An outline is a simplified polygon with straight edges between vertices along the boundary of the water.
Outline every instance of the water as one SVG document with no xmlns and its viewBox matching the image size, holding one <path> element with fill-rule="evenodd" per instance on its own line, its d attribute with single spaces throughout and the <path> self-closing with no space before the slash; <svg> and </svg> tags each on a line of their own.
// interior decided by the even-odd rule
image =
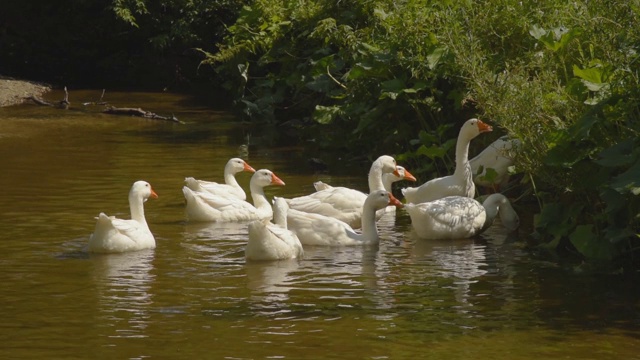
<svg viewBox="0 0 640 360">
<path fill-rule="evenodd" d="M 307 167 L 302 150 L 279 145 L 231 119 L 230 115 L 193 104 L 187 97 L 169 94 L 107 93 L 106 99 L 115 105 L 139 107 L 164 115 L 175 114 L 184 124 L 99 114 L 98 109 L 64 111 L 27 105 L 0 109 L 0 358 L 59 358 L 132 359 L 151 358 L 426 359 L 520 359 L 543 358 L 595 359 L 640 358 L 638 284 L 632 280 L 615 276 L 578 274 L 531 256 L 521 238 L 496 225 L 480 239 L 453 241 L 419 241 L 412 234 L 408 217 L 403 211 L 380 222 L 381 242 L 379 248 L 306 248 L 304 260 L 246 264 L 243 255 L 247 229 L 237 225 L 192 224 L 185 221 L 181 187 L 184 176 L 221 181 L 224 164 L 252 134 L 248 162 L 255 168 L 270 168 L 288 185 L 267 190 L 267 196 L 294 196 L 311 192 L 314 180 L 366 189 L 366 168 L 360 177 L 340 169 L 329 174 L 315 174 Z M 84 250 L 98 212 L 128 218 L 127 193 L 133 181 L 147 179 L 160 197 L 145 203 L 147 219 L 158 243 L 155 250 L 117 255 L 93 255 Z M 101 92 L 71 92 L 71 102 L 97 100 Z M 249 174 L 240 174 L 238 182 L 247 187 Z"/>
</svg>

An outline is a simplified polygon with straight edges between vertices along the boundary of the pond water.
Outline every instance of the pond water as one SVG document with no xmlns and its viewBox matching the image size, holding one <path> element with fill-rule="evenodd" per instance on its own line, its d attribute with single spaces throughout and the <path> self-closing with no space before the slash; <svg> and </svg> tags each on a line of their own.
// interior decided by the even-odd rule
<svg viewBox="0 0 640 360">
<path fill-rule="evenodd" d="M 301 149 L 277 144 L 249 131 L 227 113 L 202 107 L 182 95 L 142 93 L 106 93 L 106 98 L 112 105 L 139 107 L 164 115 L 175 114 L 184 124 L 100 114 L 97 108 L 83 108 L 78 102 L 99 99 L 100 91 L 71 91 L 72 109 L 64 111 L 27 104 L 0 110 L 0 358 L 129 359 L 156 358 L 267 359 L 520 359 L 543 358 L 586 359 L 640 359 L 640 290 L 635 280 L 611 275 L 580 274 L 536 258 L 524 248 L 524 233 L 509 234 L 498 224 L 479 239 L 455 241 L 419 241 L 412 234 L 408 216 L 403 210 L 379 223 L 382 239 L 378 249 L 306 247 L 305 258 L 297 261 L 245 263 L 243 254 L 247 238 L 245 225 L 195 224 L 186 221 L 181 189 L 185 175 L 220 182 L 224 165 L 249 138 L 248 162 L 255 168 L 271 168 L 288 185 L 268 190 L 266 195 L 291 197 L 311 192 L 315 179 L 366 190 L 366 167 L 352 172 L 336 166 L 327 173 L 317 174 L 308 166 Z M 148 180 L 160 197 L 145 203 L 146 217 L 158 243 L 155 250 L 116 255 L 90 255 L 85 249 L 99 212 L 128 218 L 127 194 L 133 181 Z M 247 188 L 250 175 L 241 173 L 238 181 Z M 60 99 L 60 93 L 51 93 L 47 98 Z"/>
</svg>

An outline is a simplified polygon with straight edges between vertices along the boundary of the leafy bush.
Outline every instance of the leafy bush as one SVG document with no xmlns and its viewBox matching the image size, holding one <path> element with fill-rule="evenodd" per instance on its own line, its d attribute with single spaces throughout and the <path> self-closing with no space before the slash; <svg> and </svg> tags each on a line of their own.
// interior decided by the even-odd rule
<svg viewBox="0 0 640 360">
<path fill-rule="evenodd" d="M 305 0 L 273 1 L 258 0 L 244 8 L 218 53 L 209 55 L 205 63 L 215 65 L 230 89 L 236 90 L 238 107 L 251 121 L 280 123 L 294 119 L 302 136 L 323 148 L 331 148 L 354 154 L 392 153 L 426 179 L 452 171 L 452 149 L 460 122 L 479 113 L 498 129 L 523 142 L 517 158 L 517 168 L 542 205 L 535 231 L 541 242 L 552 248 L 562 247 L 576 250 L 585 258 L 611 261 L 621 258 L 629 259 L 638 246 L 639 140 L 639 109 L 638 48 L 640 44 L 637 3 L 612 0 L 586 3 L 551 0 L 528 2 L 509 0 L 464 2 L 368 0 Z"/>
</svg>

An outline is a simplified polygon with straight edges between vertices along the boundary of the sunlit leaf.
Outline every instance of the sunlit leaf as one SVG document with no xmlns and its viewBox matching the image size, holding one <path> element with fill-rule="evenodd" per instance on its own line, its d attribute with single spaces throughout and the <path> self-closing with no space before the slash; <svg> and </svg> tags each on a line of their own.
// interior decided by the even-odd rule
<svg viewBox="0 0 640 360">
<path fill-rule="evenodd" d="M 379 18 L 379 19 L 384 20 L 390 15 L 385 12 L 385 11 L 379 8 L 375 8 L 377 9 L 374 9 L 374 15 Z"/>
<path fill-rule="evenodd" d="M 330 124 L 334 119 L 340 112 L 340 108 L 337 106 L 332 106 L 328 107 L 319 105 L 317 105 L 314 112 L 313 117 L 315 121 L 321 124 Z"/>
<path fill-rule="evenodd" d="M 538 40 L 543 36 L 547 34 L 547 30 L 546 30 L 542 28 L 537 25 L 533 25 L 529 30 L 529 34 Z"/>
<path fill-rule="evenodd" d="M 583 80 L 596 84 L 600 84 L 604 82 L 603 79 L 603 68 L 599 67 L 595 67 L 583 69 L 579 68 L 576 64 L 573 67 L 573 72 L 574 76 L 578 77 Z"/>
</svg>

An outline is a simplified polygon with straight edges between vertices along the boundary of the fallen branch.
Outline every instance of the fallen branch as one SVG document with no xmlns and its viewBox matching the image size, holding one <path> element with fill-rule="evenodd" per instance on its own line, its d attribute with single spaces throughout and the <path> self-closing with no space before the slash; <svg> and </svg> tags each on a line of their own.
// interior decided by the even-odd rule
<svg viewBox="0 0 640 360">
<path fill-rule="evenodd" d="M 52 103 L 32 95 L 26 98 L 27 100 L 31 100 L 35 103 L 39 105 L 46 106 L 54 107 L 64 109 L 68 109 L 70 105 L 70 103 L 68 100 L 68 92 L 66 87 L 64 87 L 64 90 L 65 94 L 63 100 L 62 100 L 58 102 Z"/>
<path fill-rule="evenodd" d="M 112 106 L 108 106 L 103 112 L 108 114 L 119 115 L 137 116 L 149 119 L 171 121 L 180 123 L 180 121 L 173 115 L 170 117 L 158 115 L 152 112 L 146 111 L 140 108 L 117 108 Z"/>
<path fill-rule="evenodd" d="M 97 102 L 86 102 L 82 103 L 83 106 L 92 105 L 105 105 L 105 107 L 108 103 L 107 102 L 103 100 L 105 93 L 105 91 L 107 90 L 103 89 L 100 98 Z"/>
</svg>

